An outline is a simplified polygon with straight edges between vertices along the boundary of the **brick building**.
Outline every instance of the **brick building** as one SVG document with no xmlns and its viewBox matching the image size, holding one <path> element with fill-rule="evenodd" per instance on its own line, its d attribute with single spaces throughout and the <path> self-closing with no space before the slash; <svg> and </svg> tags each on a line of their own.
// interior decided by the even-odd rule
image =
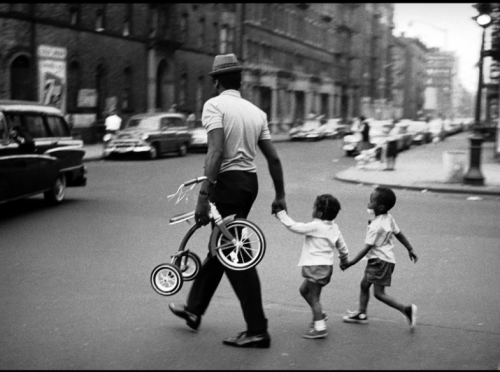
<svg viewBox="0 0 500 372">
<path fill-rule="evenodd" d="M 390 66 L 393 4 L 309 3 L 276 4 L 258 3 L 40 3 L 15 4 L 0 4 L 0 98 L 42 101 L 58 105 L 68 114 L 75 129 L 85 129 L 100 123 L 115 106 L 124 119 L 135 113 L 168 109 L 175 102 L 182 111 L 194 111 L 199 118 L 204 102 L 214 94 L 212 80 L 208 75 L 215 55 L 234 52 L 244 64 L 242 94 L 267 112 L 270 122 L 276 130 L 302 120 L 311 112 L 323 114 L 327 117 L 351 117 L 374 112 L 384 116 L 377 109 L 391 104 Z"/>
</svg>

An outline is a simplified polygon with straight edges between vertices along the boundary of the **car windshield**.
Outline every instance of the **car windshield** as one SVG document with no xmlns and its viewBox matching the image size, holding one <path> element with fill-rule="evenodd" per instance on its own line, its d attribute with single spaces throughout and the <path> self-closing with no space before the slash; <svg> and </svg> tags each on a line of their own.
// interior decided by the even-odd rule
<svg viewBox="0 0 500 372">
<path fill-rule="evenodd" d="M 303 128 L 304 130 L 308 130 L 315 129 L 319 127 L 319 122 L 313 121 L 308 121 L 304 123 Z"/>
<path fill-rule="evenodd" d="M 155 130 L 158 129 L 159 122 L 157 117 L 146 117 L 144 118 L 131 118 L 127 124 L 126 128 L 128 129 L 132 128 L 143 129 Z"/>
</svg>

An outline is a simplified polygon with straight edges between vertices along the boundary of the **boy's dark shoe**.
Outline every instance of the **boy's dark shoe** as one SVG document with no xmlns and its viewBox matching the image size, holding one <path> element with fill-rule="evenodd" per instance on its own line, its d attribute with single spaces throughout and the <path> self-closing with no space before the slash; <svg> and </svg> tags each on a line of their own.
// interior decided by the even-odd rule
<svg viewBox="0 0 500 372">
<path fill-rule="evenodd" d="M 303 335 L 303 337 L 309 339 L 326 338 L 328 334 L 326 329 L 320 331 L 316 330 L 313 328 L 314 329 L 310 329 L 307 333 Z"/>
<path fill-rule="evenodd" d="M 348 315 L 343 316 L 343 321 L 349 323 L 367 324 L 368 322 L 368 318 L 366 314 L 358 311 L 352 312 L 348 311 Z"/>
<path fill-rule="evenodd" d="M 405 310 L 405 314 L 409 325 L 411 330 L 413 331 L 416 325 L 417 317 L 417 306 L 413 304 L 412 304 Z"/>
<path fill-rule="evenodd" d="M 174 303 L 170 303 L 172 304 L 169 304 L 169 308 L 172 312 L 172 313 L 181 318 L 186 320 L 186 324 L 191 328 L 196 331 L 197 331 L 201 322 L 201 316 L 198 316 L 189 312 L 185 310 L 185 305 L 175 305 Z"/>
<path fill-rule="evenodd" d="M 247 335 L 247 332 L 242 332 L 237 336 L 224 339 L 223 342 L 226 345 L 238 347 L 244 347 L 265 348 L 269 348 L 271 340 L 269 335 L 267 331 L 263 333 L 256 335 Z"/>
</svg>

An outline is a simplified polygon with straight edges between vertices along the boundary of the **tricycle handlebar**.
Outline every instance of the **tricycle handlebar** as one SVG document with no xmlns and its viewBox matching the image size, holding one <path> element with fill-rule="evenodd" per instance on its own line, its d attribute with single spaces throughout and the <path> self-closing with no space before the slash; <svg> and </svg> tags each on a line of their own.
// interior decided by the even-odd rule
<svg viewBox="0 0 500 372">
<path fill-rule="evenodd" d="M 195 178 L 191 180 L 187 181 L 183 183 L 184 186 L 188 186 L 193 184 L 201 182 L 208 178 L 205 176 L 201 176 L 196 178 Z"/>
</svg>

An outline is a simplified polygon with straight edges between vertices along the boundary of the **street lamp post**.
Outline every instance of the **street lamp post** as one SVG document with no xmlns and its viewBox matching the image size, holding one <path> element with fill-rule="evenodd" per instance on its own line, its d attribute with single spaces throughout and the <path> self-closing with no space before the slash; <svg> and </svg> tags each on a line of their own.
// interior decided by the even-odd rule
<svg viewBox="0 0 500 372">
<path fill-rule="evenodd" d="M 481 102 L 483 86 L 483 60 L 485 36 L 486 29 L 491 23 L 491 17 L 487 14 L 482 14 L 477 17 L 475 17 L 477 24 L 483 28 L 479 64 L 479 70 L 478 87 L 476 99 L 475 116 L 474 130 L 473 135 L 469 138 L 470 142 L 470 164 L 468 172 L 464 175 L 464 184 L 476 186 L 484 186 L 484 178 L 481 171 L 481 156 L 483 137 L 480 132 L 481 120 Z"/>
</svg>

